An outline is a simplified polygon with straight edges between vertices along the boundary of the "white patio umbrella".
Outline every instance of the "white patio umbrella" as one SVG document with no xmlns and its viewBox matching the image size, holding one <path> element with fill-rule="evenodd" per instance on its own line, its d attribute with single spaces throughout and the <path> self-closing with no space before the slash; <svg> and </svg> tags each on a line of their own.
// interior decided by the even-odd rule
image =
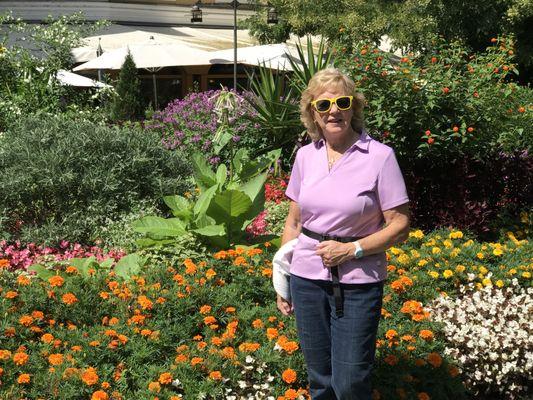
<svg viewBox="0 0 533 400">
<path fill-rule="evenodd" d="M 121 69 L 129 50 L 138 69 L 146 69 L 152 73 L 154 90 L 155 106 L 157 108 L 157 89 L 155 73 L 164 67 L 175 66 L 209 65 L 212 57 L 210 52 L 205 51 L 182 44 L 157 43 L 153 39 L 145 43 L 129 45 L 115 50 L 109 51 L 94 59 L 78 66 L 73 69 L 73 71 L 99 70 L 116 70 Z"/>
<path fill-rule="evenodd" d="M 81 87 L 95 87 L 99 88 L 110 87 L 110 85 L 100 82 L 94 80 L 87 77 L 64 70 L 59 70 L 56 75 L 56 78 L 62 86 L 63 85 Z"/>
<path fill-rule="evenodd" d="M 292 55 L 293 52 L 286 44 L 283 43 L 279 44 L 260 45 L 256 46 L 242 47 L 237 49 L 237 63 L 252 65 L 257 66 L 265 65 L 270 68 L 288 71 L 292 71 L 292 68 L 288 58 L 299 64 L 300 64 L 299 58 Z M 212 52 L 212 63 L 220 63 L 226 61 L 234 62 L 234 49 L 229 49 Z"/>
</svg>

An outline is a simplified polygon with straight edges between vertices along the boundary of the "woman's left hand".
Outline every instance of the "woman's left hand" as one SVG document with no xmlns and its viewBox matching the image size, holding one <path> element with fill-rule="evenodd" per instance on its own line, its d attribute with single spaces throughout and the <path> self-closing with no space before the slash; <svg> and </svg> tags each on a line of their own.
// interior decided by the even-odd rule
<svg viewBox="0 0 533 400">
<path fill-rule="evenodd" d="M 315 254 L 319 255 L 322 259 L 324 266 L 329 267 L 335 266 L 340 264 L 353 258 L 353 254 L 355 247 L 353 243 L 343 243 L 331 240 L 321 242 L 316 246 L 316 250 Z"/>
</svg>

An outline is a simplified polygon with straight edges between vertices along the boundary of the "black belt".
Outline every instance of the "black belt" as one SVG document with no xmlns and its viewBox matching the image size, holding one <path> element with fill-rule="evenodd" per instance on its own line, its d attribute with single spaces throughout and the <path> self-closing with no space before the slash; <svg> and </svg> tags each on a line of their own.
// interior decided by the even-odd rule
<svg viewBox="0 0 533 400">
<path fill-rule="evenodd" d="M 339 278 L 338 266 L 331 266 L 330 268 L 332 276 L 332 287 L 334 296 L 336 313 L 337 317 L 343 317 L 343 308 L 342 293 L 340 285 Z M 309 230 L 308 228 L 302 227 L 302 233 L 307 236 L 320 242 L 328 240 L 332 240 L 344 243 L 354 242 L 362 238 L 360 237 L 340 237 L 332 235 L 323 235 Z"/>
</svg>

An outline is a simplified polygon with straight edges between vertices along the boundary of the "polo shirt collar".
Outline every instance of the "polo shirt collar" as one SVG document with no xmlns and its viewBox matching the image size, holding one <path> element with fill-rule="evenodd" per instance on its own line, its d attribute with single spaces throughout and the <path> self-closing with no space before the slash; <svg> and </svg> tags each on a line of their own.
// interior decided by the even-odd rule
<svg viewBox="0 0 533 400">
<path fill-rule="evenodd" d="M 370 141 L 372 140 L 367 133 L 366 130 L 363 129 L 361 134 L 359 138 L 347 151 L 353 151 L 356 147 L 363 151 L 368 152 L 368 149 Z M 322 138 L 315 142 L 315 147 L 318 149 L 325 145 L 325 142 L 324 138 Z"/>
</svg>

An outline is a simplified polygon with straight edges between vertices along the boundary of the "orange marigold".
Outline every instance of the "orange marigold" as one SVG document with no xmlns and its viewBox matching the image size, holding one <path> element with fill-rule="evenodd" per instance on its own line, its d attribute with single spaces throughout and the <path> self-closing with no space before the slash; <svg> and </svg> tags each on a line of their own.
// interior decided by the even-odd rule
<svg viewBox="0 0 533 400">
<path fill-rule="evenodd" d="M 231 347 L 227 346 L 229 347 L 224 347 L 221 351 L 221 353 L 223 357 L 228 359 L 232 359 L 236 357 L 235 350 Z"/>
<path fill-rule="evenodd" d="M 198 311 L 202 314 L 208 314 L 211 310 L 212 309 L 211 306 L 207 305 L 204 305 L 200 307 L 200 311 Z"/>
<path fill-rule="evenodd" d="M 220 380 L 222 379 L 222 375 L 220 371 L 213 371 L 209 373 L 209 378 L 213 380 Z"/>
<path fill-rule="evenodd" d="M 17 279 L 17 283 L 22 286 L 26 286 L 30 285 L 31 281 L 27 276 L 23 275 L 19 275 Z"/>
<path fill-rule="evenodd" d="M 82 372 L 81 378 L 84 383 L 89 386 L 93 385 L 97 383 L 99 378 L 97 374 L 96 369 L 92 367 L 89 367 Z"/>
<path fill-rule="evenodd" d="M 24 315 L 19 318 L 19 322 L 20 324 L 25 326 L 29 326 L 33 323 L 34 319 L 30 316 L 28 315 Z"/>
<path fill-rule="evenodd" d="M 252 322 L 252 327 L 256 329 L 259 329 L 263 327 L 264 325 L 261 319 L 257 319 Z"/>
<path fill-rule="evenodd" d="M 71 305 L 77 302 L 78 300 L 76 296 L 72 293 L 67 293 L 62 296 L 62 300 L 65 304 L 70 305 Z"/>
<path fill-rule="evenodd" d="M 150 382 L 148 386 L 148 389 L 153 392 L 157 392 L 156 393 L 160 392 L 161 388 L 159 382 Z"/>
<path fill-rule="evenodd" d="M 64 280 L 61 276 L 57 275 L 53 276 L 48 279 L 50 286 L 55 287 L 60 287 L 64 284 Z"/>
<path fill-rule="evenodd" d="M 288 389 L 285 393 L 284 396 L 286 400 L 296 400 L 299 396 L 298 392 L 296 390 L 292 389 Z"/>
<path fill-rule="evenodd" d="M 430 396 L 426 393 L 425 392 L 422 392 L 418 393 L 418 397 L 417 395 L 418 400 L 430 400 Z"/>
<path fill-rule="evenodd" d="M 428 363 L 432 365 L 435 368 L 437 368 L 441 366 L 442 364 L 442 357 L 437 353 L 433 352 L 428 354 L 427 359 Z"/>
<path fill-rule="evenodd" d="M 186 355 L 182 354 L 178 354 L 175 358 L 175 362 L 179 364 L 179 363 L 183 363 L 188 361 L 188 357 Z"/>
<path fill-rule="evenodd" d="M 397 356 L 391 354 L 384 358 L 384 360 L 387 364 L 392 366 L 396 365 L 399 361 L 398 357 L 395 357 Z"/>
<path fill-rule="evenodd" d="M 13 361 L 16 365 L 21 366 L 27 363 L 29 359 L 29 355 L 24 352 L 18 352 L 13 355 Z"/>
<path fill-rule="evenodd" d="M 21 373 L 17 379 L 17 383 L 20 384 L 29 384 L 31 379 L 29 374 L 23 373 L 22 375 Z"/>
<path fill-rule="evenodd" d="M 91 400 L 108 400 L 109 398 L 109 397 L 106 392 L 102 390 L 97 390 L 99 391 L 94 392 L 91 397 Z"/>
<path fill-rule="evenodd" d="M 433 340 L 434 336 L 433 332 L 429 330 L 421 330 L 419 334 L 420 337 L 424 340 L 429 341 Z"/>
<path fill-rule="evenodd" d="M 292 369 L 289 368 L 282 372 L 282 380 L 289 384 L 296 382 L 297 376 L 296 372 Z"/>
<path fill-rule="evenodd" d="M 5 298 L 9 299 L 13 299 L 17 297 L 18 295 L 19 294 L 15 291 L 8 291 L 5 296 Z"/>
<path fill-rule="evenodd" d="M 269 340 L 271 340 L 277 338 L 279 335 L 279 333 L 277 329 L 275 328 L 267 328 L 266 335 Z"/>
<path fill-rule="evenodd" d="M 385 337 L 389 340 L 391 340 L 398 337 L 398 333 L 394 329 L 390 329 L 385 333 Z"/>
<path fill-rule="evenodd" d="M 63 355 L 59 353 L 53 353 L 55 354 L 51 354 L 48 358 L 49 363 L 52 365 L 61 365 L 63 362 Z"/>
<path fill-rule="evenodd" d="M 5 361 L 3 360 L 7 360 L 11 358 L 11 351 L 3 349 L 1 350 L 0 351 L 0 360 Z"/>
<path fill-rule="evenodd" d="M 158 379 L 159 383 L 164 384 L 170 384 L 172 381 L 172 376 L 170 373 L 166 372 L 160 375 Z"/>
<path fill-rule="evenodd" d="M 261 344 L 257 343 L 248 342 L 244 342 L 239 345 L 239 350 L 242 352 L 253 352 L 259 349 Z"/>
<path fill-rule="evenodd" d="M 193 357 L 191 360 L 191 365 L 193 366 L 203 363 L 204 359 L 200 357 Z"/>
</svg>

